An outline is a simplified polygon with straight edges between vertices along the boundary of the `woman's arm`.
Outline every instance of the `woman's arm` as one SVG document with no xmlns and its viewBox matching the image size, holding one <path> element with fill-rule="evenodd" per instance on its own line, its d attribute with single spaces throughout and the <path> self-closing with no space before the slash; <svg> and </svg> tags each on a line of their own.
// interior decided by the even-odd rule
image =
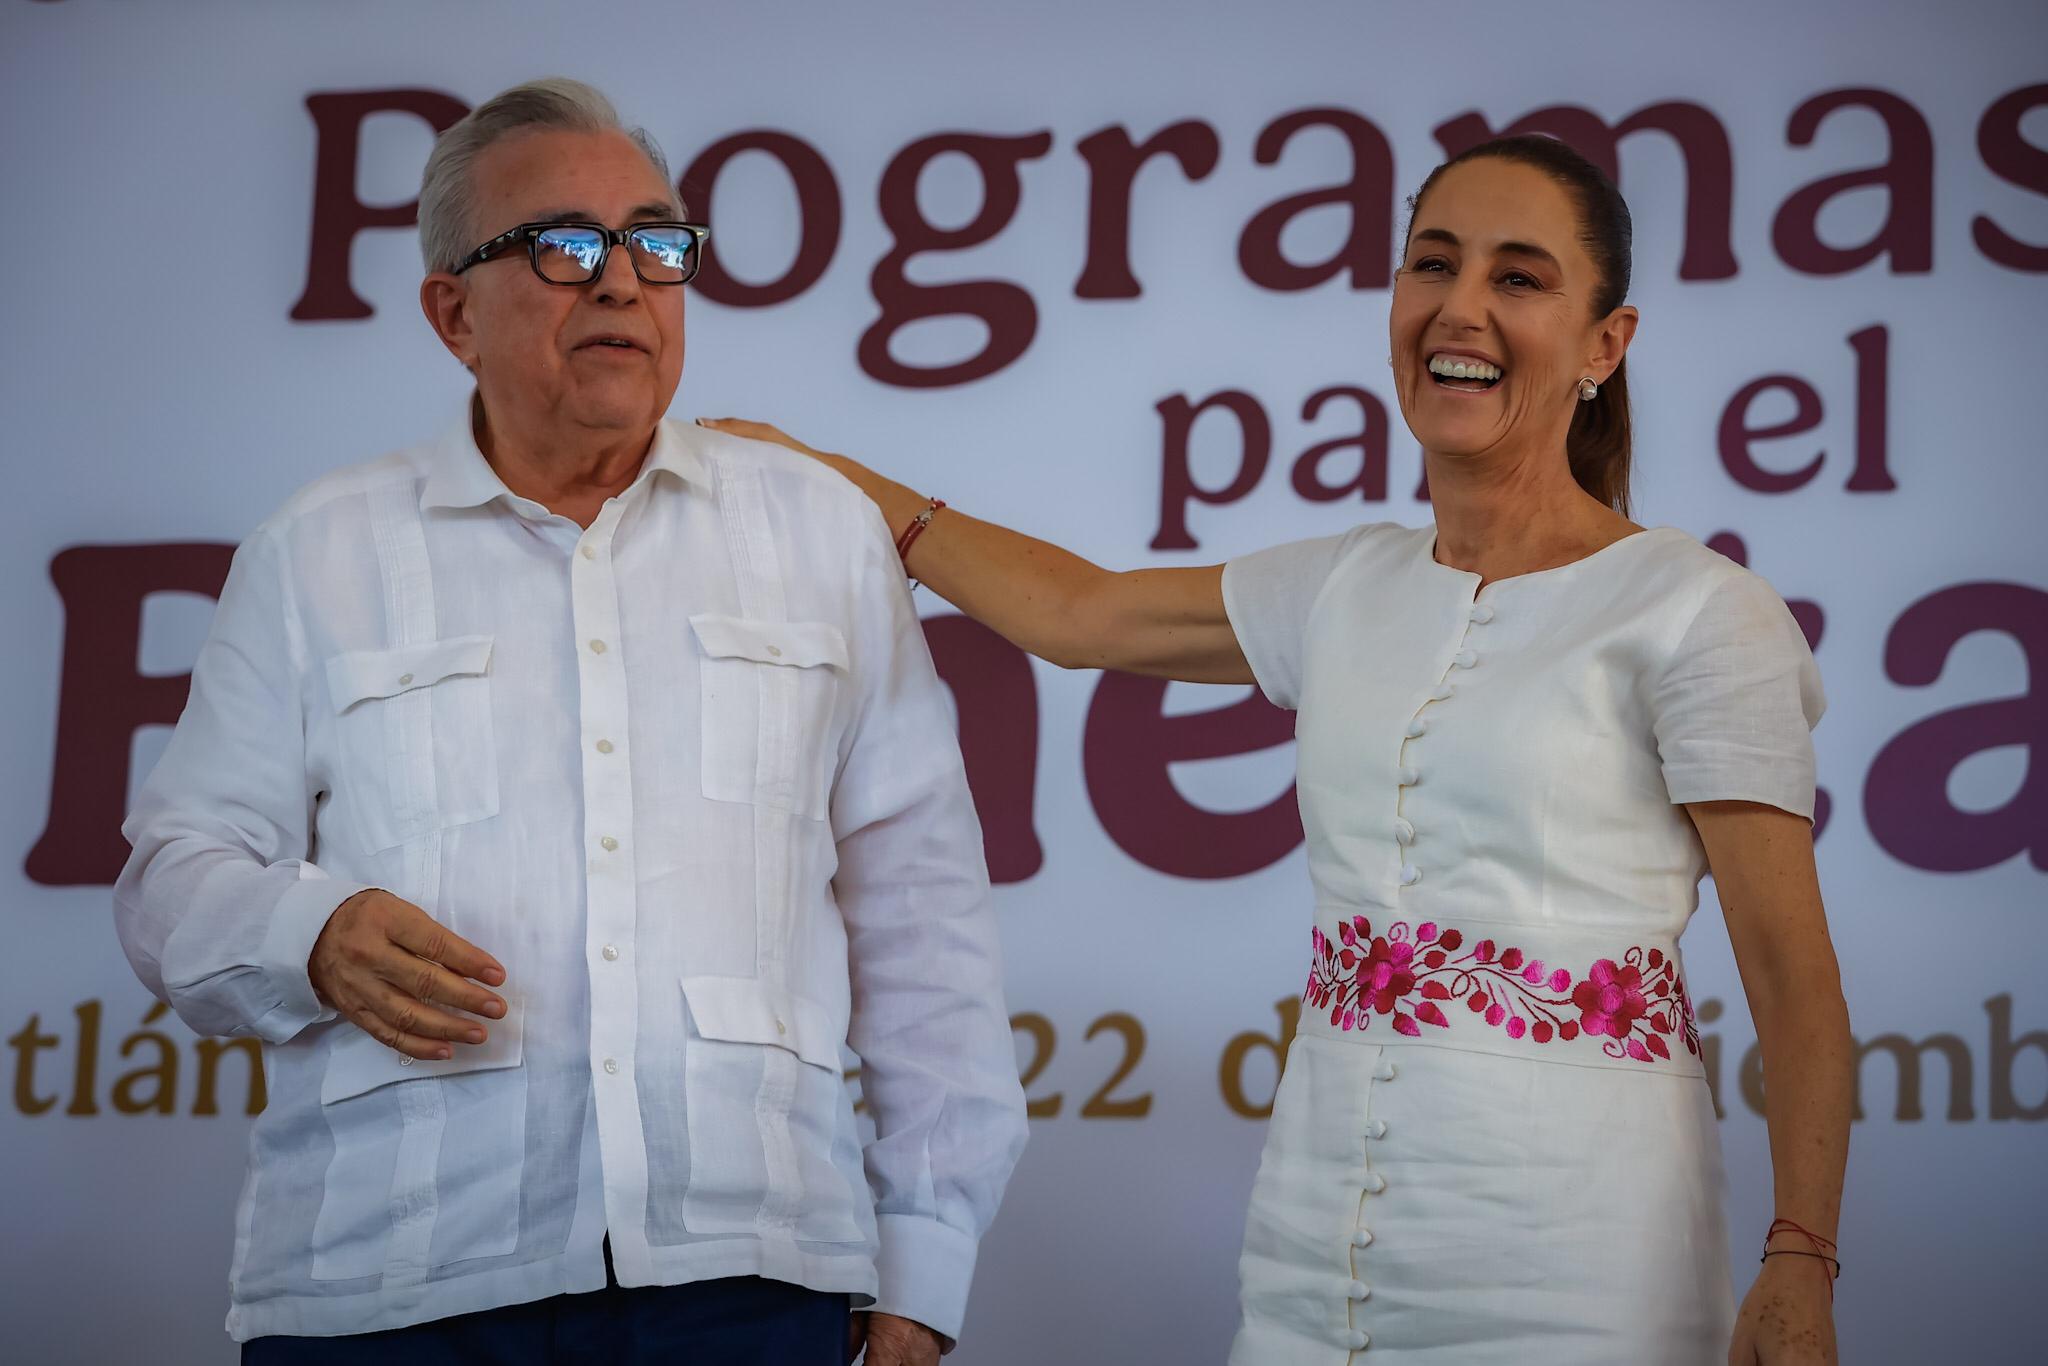
<svg viewBox="0 0 2048 1366">
<path fill-rule="evenodd" d="M 1256 681 L 1223 608 L 1222 567 L 1108 571 L 1049 543 L 970 517 L 949 507 L 938 513 L 910 550 L 907 571 L 966 613 L 1028 652 L 1066 668 L 1103 668 L 1196 682 L 1249 684 Z M 702 421 L 703 426 L 741 437 L 775 442 L 822 461 L 852 481 L 876 503 L 891 529 L 899 533 L 929 504 L 923 496 L 845 457 L 817 451 L 766 424 L 726 418 Z"/>
<path fill-rule="evenodd" d="M 1704 842 L 1760 1044 L 1766 1079 L 1776 1215 L 1831 1241 L 1836 1237 L 1853 1101 L 1853 1047 L 1837 962 L 1827 930 L 1807 819 L 1751 801 L 1691 803 L 1687 809 Z M 1769 1257 L 1744 1303 L 1730 1357 L 1731 1364 L 1836 1361 L 1828 1265 L 1816 1257 L 1802 1255 Z M 1815 1250 L 1805 1238 L 1783 1232 L 1771 1240 L 1770 1247 L 1806 1254 Z"/>
</svg>

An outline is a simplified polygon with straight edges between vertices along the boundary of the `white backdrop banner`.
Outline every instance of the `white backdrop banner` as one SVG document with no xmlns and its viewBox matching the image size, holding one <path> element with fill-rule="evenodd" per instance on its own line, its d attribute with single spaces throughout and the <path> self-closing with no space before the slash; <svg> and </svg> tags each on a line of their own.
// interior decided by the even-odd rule
<svg viewBox="0 0 2048 1366">
<path fill-rule="evenodd" d="M 8 220 L 0 385 L 7 497 L 0 504 L 0 851 L 0 1358 L 21 1363 L 222 1363 L 231 1213 L 261 1079 L 252 1043 L 196 1040 L 132 979 L 110 927 L 124 803 L 163 745 L 233 544 L 305 480 L 440 430 L 467 390 L 419 315 L 413 200 L 433 132 L 514 81 L 557 72 L 596 82 L 664 144 L 715 251 L 689 302 L 690 355 L 675 414 L 754 415 L 1114 566 L 1199 563 L 1368 520 L 1430 518 L 1386 370 L 1385 309 L 1403 198 L 1444 155 L 1507 128 L 1554 131 L 1616 170 L 1636 215 L 1638 519 L 1685 528 L 1760 571 L 1795 605 L 1833 698 L 1817 739 L 1825 801 L 1817 848 L 1862 1055 L 1838 1301 L 1848 1362 L 2041 1361 L 2037 1286 L 2048 1197 L 2048 552 L 2048 411 L 2048 12 L 2039 3 L 1426 6 L 1080 0 L 979 4 L 295 4 L 0 0 L 0 136 Z M 983 1258 L 960 1363 L 1220 1363 L 1235 1320 L 1234 1263 L 1263 1126 L 1305 971 L 1309 916 L 1288 717 L 1244 691 L 1060 671 L 1030 661 L 923 594 L 933 647 L 955 697 L 1008 945 L 1010 1000 L 1035 1133 Z M 1739 1286 L 1771 1212 L 1761 1066 L 1712 893 L 1685 942 L 1728 1159 Z"/>
</svg>

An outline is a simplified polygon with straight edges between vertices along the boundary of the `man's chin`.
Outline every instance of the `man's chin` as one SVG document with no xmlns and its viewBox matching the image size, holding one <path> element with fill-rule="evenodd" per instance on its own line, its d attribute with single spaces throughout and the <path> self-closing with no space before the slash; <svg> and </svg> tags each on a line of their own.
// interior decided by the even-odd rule
<svg viewBox="0 0 2048 1366">
<path fill-rule="evenodd" d="M 591 431 L 626 432 L 651 430 L 666 411 L 674 391 L 657 401 L 657 396 L 643 386 L 631 392 L 602 392 L 577 395 L 564 409 L 565 416 L 578 427 Z"/>
</svg>

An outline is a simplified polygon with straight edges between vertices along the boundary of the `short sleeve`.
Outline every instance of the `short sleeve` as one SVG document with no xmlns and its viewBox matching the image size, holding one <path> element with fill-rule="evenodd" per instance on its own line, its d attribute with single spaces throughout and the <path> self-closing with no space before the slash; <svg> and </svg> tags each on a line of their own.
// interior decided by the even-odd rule
<svg viewBox="0 0 2048 1366">
<path fill-rule="evenodd" d="M 1761 577 L 1745 572 L 1722 583 L 1703 604 L 1657 682 L 1653 699 L 1654 732 L 1671 801 L 1676 804 L 1720 800 L 1758 801 L 1811 819 L 1815 800 L 1815 764 L 1811 733 L 1826 707 L 1819 674 L 1803 633 L 1782 600 Z"/>
<path fill-rule="evenodd" d="M 1228 619 L 1262 692 L 1273 704 L 1291 711 L 1299 706 L 1304 646 L 1311 609 L 1353 532 L 1273 547 L 1227 561 L 1223 575 L 1223 593 Z"/>
</svg>

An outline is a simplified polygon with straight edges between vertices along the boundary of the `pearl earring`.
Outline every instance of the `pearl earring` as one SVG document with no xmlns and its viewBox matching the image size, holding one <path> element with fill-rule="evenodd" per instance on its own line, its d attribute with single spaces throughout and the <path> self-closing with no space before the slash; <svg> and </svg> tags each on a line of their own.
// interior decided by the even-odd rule
<svg viewBox="0 0 2048 1366">
<path fill-rule="evenodd" d="M 1598 384 L 1590 377 L 1582 377 L 1578 384 L 1578 397 L 1583 402 L 1591 402 L 1598 394 Z"/>
</svg>

